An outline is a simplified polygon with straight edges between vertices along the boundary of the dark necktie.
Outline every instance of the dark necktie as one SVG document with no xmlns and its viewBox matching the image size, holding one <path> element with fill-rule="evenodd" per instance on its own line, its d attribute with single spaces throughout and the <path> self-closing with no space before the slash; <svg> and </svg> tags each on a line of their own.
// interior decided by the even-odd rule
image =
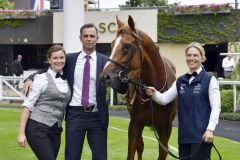
<svg viewBox="0 0 240 160">
<path fill-rule="evenodd" d="M 193 72 L 192 74 L 187 73 L 186 76 L 187 79 L 189 79 L 193 76 L 196 77 L 198 75 L 197 72 Z"/>
<path fill-rule="evenodd" d="M 64 81 L 66 79 L 63 73 L 62 75 L 59 73 L 57 73 L 55 77 L 56 78 L 62 78 Z"/>
<path fill-rule="evenodd" d="M 90 61 L 90 56 L 86 55 L 88 56 L 85 56 L 86 60 L 84 67 L 83 76 L 82 92 L 82 98 L 81 103 L 83 106 L 87 106 L 89 103 L 89 92 L 90 76 L 90 64 L 89 59 Z"/>
</svg>

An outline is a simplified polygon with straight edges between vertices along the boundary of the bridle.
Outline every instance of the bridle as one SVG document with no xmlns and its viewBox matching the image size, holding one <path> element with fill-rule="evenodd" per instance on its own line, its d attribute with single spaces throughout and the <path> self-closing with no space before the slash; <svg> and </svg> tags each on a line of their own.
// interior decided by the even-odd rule
<svg viewBox="0 0 240 160">
<path fill-rule="evenodd" d="M 140 81 L 140 82 L 128 76 L 128 74 L 127 74 L 130 68 L 133 61 L 135 54 L 136 56 L 137 50 L 138 48 L 139 50 L 139 58 L 141 62 L 139 69 L 142 70 L 141 68 L 142 66 L 143 60 L 142 56 L 143 57 L 141 48 L 139 44 L 138 38 L 133 34 L 128 32 L 124 32 L 121 34 L 129 34 L 136 38 L 137 39 L 136 44 L 132 45 L 131 48 L 129 48 L 127 52 L 129 52 L 130 49 L 132 49 L 129 61 L 125 64 L 118 62 L 109 58 L 107 59 L 112 63 L 113 63 L 121 68 L 121 69 L 118 73 L 118 78 L 124 83 L 131 83 L 138 86 L 142 89 L 145 89 L 146 85 L 144 84 Z"/>
</svg>

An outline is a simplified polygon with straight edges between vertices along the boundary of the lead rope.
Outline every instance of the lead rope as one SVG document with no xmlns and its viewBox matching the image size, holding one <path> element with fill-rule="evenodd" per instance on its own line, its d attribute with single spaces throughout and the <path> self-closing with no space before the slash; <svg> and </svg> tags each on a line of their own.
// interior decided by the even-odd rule
<svg viewBox="0 0 240 160">
<path fill-rule="evenodd" d="M 150 107 L 151 105 L 150 109 L 151 107 L 152 119 L 153 129 L 155 137 L 157 140 L 162 149 L 171 156 L 177 159 L 187 159 L 192 157 L 196 154 L 199 149 L 201 145 L 204 141 L 204 139 L 201 140 L 201 141 L 198 145 L 195 151 L 190 155 L 189 156 L 179 157 L 174 154 L 163 145 L 158 136 L 156 132 L 156 130 L 154 126 L 153 112 L 153 108 L 152 101 L 151 99 L 150 104 L 151 102 Z M 223 160 L 221 156 L 219 151 L 217 149 L 215 145 L 213 143 L 213 146 L 217 153 L 219 157 L 219 160 Z M 207 154 L 208 159 L 209 160 L 211 160 L 210 156 L 206 153 L 205 147 L 204 149 L 206 156 Z"/>
</svg>

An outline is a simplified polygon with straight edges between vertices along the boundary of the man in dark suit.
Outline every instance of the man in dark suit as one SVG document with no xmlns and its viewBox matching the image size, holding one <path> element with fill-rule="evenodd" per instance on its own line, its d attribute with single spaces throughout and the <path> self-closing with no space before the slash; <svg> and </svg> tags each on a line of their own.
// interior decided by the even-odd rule
<svg viewBox="0 0 240 160">
<path fill-rule="evenodd" d="M 23 56 L 19 54 L 17 57 L 17 59 L 15 59 L 12 63 L 12 71 L 14 76 L 21 76 L 19 75 L 23 74 L 23 68 L 21 63 L 22 57 Z M 14 86 L 17 90 L 19 87 L 19 80 L 16 80 L 15 84 L 14 82 Z"/>
<path fill-rule="evenodd" d="M 65 156 L 65 160 L 77 160 L 81 159 L 82 152 L 85 136 L 86 134 L 88 141 L 89 145 L 92 152 L 92 160 L 107 160 L 107 131 L 109 120 L 108 106 L 106 99 L 106 88 L 101 85 L 99 76 L 105 65 L 107 61 L 108 57 L 103 55 L 99 53 L 95 50 L 98 38 L 98 29 L 92 24 L 86 24 L 81 27 L 80 32 L 80 40 L 82 43 L 83 51 L 76 53 L 71 53 L 67 54 L 65 66 L 63 70 L 70 87 L 72 96 L 66 111 L 66 137 Z M 26 92 L 30 86 L 25 81 L 23 93 L 28 93 Z"/>
<path fill-rule="evenodd" d="M 66 136 L 65 159 L 68 160 L 79 160 L 81 156 L 85 135 L 87 135 L 88 142 L 92 153 L 92 160 L 107 160 L 107 130 L 109 118 L 108 108 L 106 100 L 106 89 L 100 84 L 100 80 L 99 76 L 107 61 L 108 57 L 100 54 L 95 50 L 97 39 L 98 41 L 98 31 L 96 27 L 92 24 L 86 24 L 81 27 L 80 32 L 80 38 L 83 47 L 83 51 L 79 53 L 75 53 L 67 54 L 67 59 L 64 71 L 72 92 L 72 96 L 71 100 L 67 109 L 66 118 Z M 89 85 L 85 82 L 84 78 L 85 74 L 84 68 L 87 60 L 86 56 L 90 56 L 89 60 L 90 64 L 90 80 Z M 89 91 L 88 103 L 83 102 L 84 89 L 87 84 Z"/>
</svg>

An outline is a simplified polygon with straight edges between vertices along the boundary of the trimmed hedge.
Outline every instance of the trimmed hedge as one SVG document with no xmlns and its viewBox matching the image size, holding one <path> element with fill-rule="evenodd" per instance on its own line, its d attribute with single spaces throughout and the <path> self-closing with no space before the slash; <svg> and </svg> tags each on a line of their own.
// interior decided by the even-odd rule
<svg viewBox="0 0 240 160">
<path fill-rule="evenodd" d="M 221 113 L 220 115 L 220 119 L 226 120 L 239 121 L 240 121 L 240 113 L 238 112 L 236 113 Z M 127 109 L 126 105 L 115 105 L 113 106 L 109 106 L 109 109 L 115 111 L 127 111 Z"/>
<path fill-rule="evenodd" d="M 125 105 L 116 105 L 110 106 L 109 104 L 109 110 L 118 111 L 127 111 L 127 106 Z"/>
<path fill-rule="evenodd" d="M 226 120 L 239 121 L 240 121 L 240 113 L 221 113 L 220 115 L 220 119 Z"/>
<path fill-rule="evenodd" d="M 232 113 L 233 111 L 233 90 L 229 89 L 227 90 L 221 90 L 221 112 L 224 113 Z"/>
</svg>

